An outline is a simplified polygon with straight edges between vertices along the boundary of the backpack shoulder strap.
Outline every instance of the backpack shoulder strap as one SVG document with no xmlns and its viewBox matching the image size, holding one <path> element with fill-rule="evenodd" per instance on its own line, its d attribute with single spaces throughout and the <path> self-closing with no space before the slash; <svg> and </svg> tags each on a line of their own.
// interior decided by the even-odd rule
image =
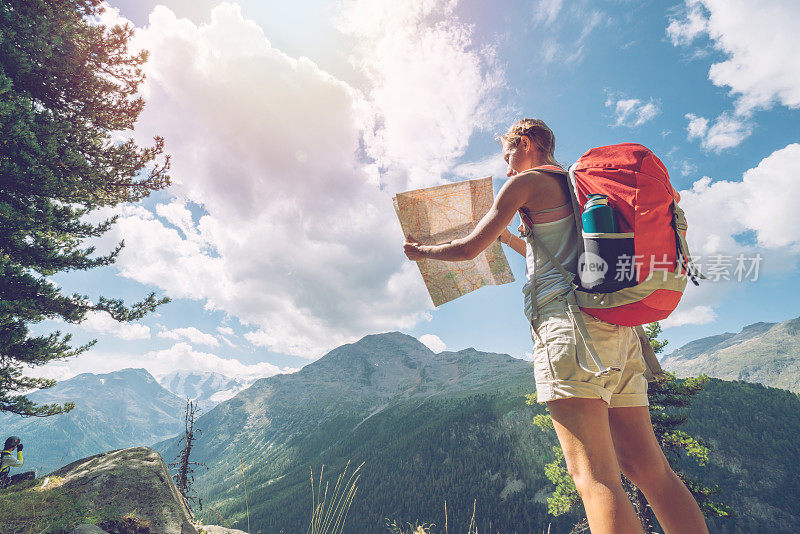
<svg viewBox="0 0 800 534">
<path fill-rule="evenodd" d="M 610 367 L 604 365 L 600 359 L 590 335 L 585 325 L 575 293 L 576 286 L 570 274 L 553 255 L 543 242 L 537 238 L 533 226 L 528 228 L 530 234 L 529 239 L 538 242 L 538 246 L 545 254 L 550 263 L 554 265 L 567 283 L 569 288 L 566 297 L 569 316 L 576 334 L 576 349 L 579 366 L 586 371 L 599 377 L 606 375 L 613 371 L 620 372 L 620 368 L 614 366 Z M 597 367 L 597 371 L 589 369 L 586 357 L 587 353 Z M 531 298 L 534 314 L 537 315 L 535 294 Z"/>
<path fill-rule="evenodd" d="M 565 177 L 569 188 L 573 209 L 573 214 L 577 217 L 577 198 L 575 195 L 574 188 L 570 183 L 570 173 L 557 165 L 541 165 L 543 166 L 533 167 L 527 171 L 537 171 L 548 172 L 561 175 Z M 532 219 L 529 216 L 521 207 L 518 212 L 522 221 L 529 227 L 531 227 L 533 223 Z"/>
<path fill-rule="evenodd" d="M 536 167 L 530 170 L 541 170 L 560 174 L 565 176 L 569 190 L 569 194 L 573 210 L 573 217 L 576 228 L 579 251 L 579 256 L 583 251 L 582 224 L 574 182 L 574 170 L 577 164 L 577 162 L 566 171 L 556 166 L 551 165 Z M 561 265 L 555 260 L 549 250 L 545 247 L 543 242 L 539 241 L 539 244 L 545 252 L 548 258 L 556 267 L 564 278 L 569 287 L 573 288 L 573 279 Z M 526 230 L 523 237 L 529 237 L 535 239 L 532 220 L 526 212 L 521 209 L 519 211 L 520 217 Z"/>
<path fill-rule="evenodd" d="M 567 182 L 573 207 L 573 211 L 580 250 L 579 253 L 583 251 L 582 226 L 582 219 L 577 195 L 575 174 L 575 170 L 579 162 L 579 161 L 570 166 L 567 173 Z"/>
<path fill-rule="evenodd" d="M 606 375 L 612 371 L 622 371 L 618 367 L 606 367 L 599 358 L 589 333 L 582 318 L 575 293 L 578 286 L 574 283 L 574 278 L 561 264 L 547 247 L 542 240 L 538 239 L 532 221 L 521 209 L 520 214 L 526 231 L 525 236 L 530 240 L 536 242 L 552 265 L 554 265 L 564 279 L 568 286 L 567 299 L 568 312 L 576 334 L 576 348 L 579 366 L 585 370 L 598 376 Z M 582 224 L 574 182 L 574 170 L 577 163 L 571 166 L 568 171 L 552 165 L 537 167 L 530 170 L 538 170 L 560 174 L 566 177 L 573 210 L 573 218 L 576 226 L 579 254 L 583 251 Z M 595 371 L 588 368 L 586 352 L 599 370 Z M 535 296 L 534 294 L 531 298 L 535 316 L 537 314 Z M 582 343 L 578 342 L 577 337 L 581 338 Z"/>
<path fill-rule="evenodd" d="M 5 450 L 4 450 L 0 452 L 0 478 L 4 478 L 10 470 L 10 466 L 2 466 L 2 459 L 8 456 L 10 456 L 10 452 Z"/>
<path fill-rule="evenodd" d="M 682 263 L 688 276 L 695 285 L 699 285 L 696 278 L 704 279 L 708 278 L 700 272 L 695 265 L 691 257 L 686 239 L 684 235 L 688 227 L 683 210 L 678 206 L 677 202 L 673 199 L 672 207 L 673 209 L 673 225 L 676 235 L 678 257 L 676 269 L 679 269 Z"/>
<path fill-rule="evenodd" d="M 543 165 L 541 166 L 534 167 L 528 170 L 533 170 L 551 172 L 564 175 L 566 175 L 569 173 L 561 167 L 554 165 Z"/>
<path fill-rule="evenodd" d="M 660 377 L 666 376 L 666 374 L 661 367 L 656 355 L 650 343 L 643 326 L 639 325 L 634 327 L 634 328 L 641 343 L 643 355 L 646 365 L 646 370 L 644 374 L 649 383 Z"/>
</svg>

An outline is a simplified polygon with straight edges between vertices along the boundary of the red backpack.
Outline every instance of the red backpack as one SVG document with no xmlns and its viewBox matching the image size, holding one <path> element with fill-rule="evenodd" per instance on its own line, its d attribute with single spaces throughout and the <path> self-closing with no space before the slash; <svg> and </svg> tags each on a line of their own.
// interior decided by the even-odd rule
<svg viewBox="0 0 800 534">
<path fill-rule="evenodd" d="M 679 205 L 680 195 L 671 185 L 666 167 L 650 150 L 640 144 L 623 143 L 590 149 L 566 171 L 556 166 L 545 166 L 534 169 L 564 175 L 569 186 L 580 249 L 578 277 L 567 272 L 542 243 L 538 243 L 554 266 L 562 273 L 571 289 L 568 296 L 577 328 L 587 341 L 588 336 L 577 308 L 597 318 L 614 324 L 636 327 L 641 338 L 644 334 L 641 325 L 664 319 L 677 307 L 689 277 L 696 286 L 698 278 L 705 278 L 692 263 L 686 240 L 687 222 Z M 582 229 L 582 213 L 588 195 L 595 193 L 606 195 L 616 215 L 618 233 L 585 233 Z M 536 240 L 531 220 L 525 212 L 519 211 L 529 239 Z M 609 370 L 596 361 L 602 372 Z M 606 269 L 595 269 L 598 263 Z M 644 348 L 647 353 L 649 341 Z"/>
</svg>

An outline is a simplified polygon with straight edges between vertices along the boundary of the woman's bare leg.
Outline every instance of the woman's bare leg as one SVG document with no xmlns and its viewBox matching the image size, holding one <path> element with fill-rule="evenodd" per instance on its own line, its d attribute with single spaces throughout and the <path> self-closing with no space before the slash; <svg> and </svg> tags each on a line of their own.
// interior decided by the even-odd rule
<svg viewBox="0 0 800 534">
<path fill-rule="evenodd" d="M 609 418 L 612 438 L 621 470 L 644 494 L 666 534 L 679 534 L 688 533 L 707 534 L 708 530 L 702 513 L 697 503 L 685 485 L 672 470 L 654 434 L 648 407 L 625 407 L 609 409 Z"/>
<path fill-rule="evenodd" d="M 547 402 L 553 423 L 566 459 L 567 468 L 574 481 L 583 502 L 592 534 L 642 534 L 642 529 L 630 500 L 622 488 L 619 468 L 609 426 L 609 412 L 607 403 L 601 399 L 568 398 Z"/>
</svg>

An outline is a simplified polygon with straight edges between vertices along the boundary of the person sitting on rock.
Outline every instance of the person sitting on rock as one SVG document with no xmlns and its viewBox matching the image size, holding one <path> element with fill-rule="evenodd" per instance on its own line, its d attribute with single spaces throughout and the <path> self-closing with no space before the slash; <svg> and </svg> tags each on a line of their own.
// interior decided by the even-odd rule
<svg viewBox="0 0 800 534">
<path fill-rule="evenodd" d="M 12 484 L 25 480 L 30 480 L 35 479 L 35 471 L 31 471 L 11 476 L 9 476 L 11 467 L 17 467 L 23 465 L 23 457 L 22 452 L 23 446 L 19 437 L 15 436 L 7 438 L 4 445 L 4 449 L 0 454 L 0 487 L 5 488 Z M 17 450 L 16 459 L 12 455 L 13 449 Z"/>
</svg>

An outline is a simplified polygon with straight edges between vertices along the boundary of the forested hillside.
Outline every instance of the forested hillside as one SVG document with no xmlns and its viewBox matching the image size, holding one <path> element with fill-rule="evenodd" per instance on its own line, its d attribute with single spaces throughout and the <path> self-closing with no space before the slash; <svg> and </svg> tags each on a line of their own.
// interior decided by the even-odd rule
<svg viewBox="0 0 800 534">
<path fill-rule="evenodd" d="M 202 431 L 192 458 L 208 464 L 210 469 L 196 471 L 196 487 L 202 499 L 229 520 L 245 521 L 244 485 L 239 462 L 244 461 L 251 525 L 268 533 L 303 531 L 311 514 L 310 470 L 319 483 L 320 467 L 325 464 L 325 480 L 333 484 L 349 459 L 352 467 L 364 462 L 345 533 L 386 532 L 385 520 L 432 522 L 443 526 L 445 499 L 449 513 L 449 525 L 465 531 L 477 499 L 476 518 L 481 531 L 506 533 L 541 532 L 552 521 L 554 533 L 568 530 L 577 517 L 548 517 L 545 499 L 553 490 L 542 469 L 551 458 L 555 437 L 532 424 L 533 416 L 545 408 L 526 405 L 524 395 L 533 391 L 531 363 L 471 349 L 435 355 L 411 337 L 393 333 L 367 337 L 339 348 L 295 374 L 266 378 L 200 418 L 197 425 Z M 793 393 L 756 384 L 711 380 L 705 391 L 696 397 L 685 430 L 714 444 L 708 467 L 677 466 L 708 482 L 721 485 L 717 498 L 741 512 L 740 517 L 717 520 L 717 532 L 800 532 L 800 505 L 792 496 L 800 492 L 798 469 L 800 446 L 791 442 L 800 432 L 800 399 Z M 168 461 L 177 454 L 177 444 L 173 439 L 157 447 Z M 212 513 L 205 511 L 203 519 L 216 523 Z"/>
<path fill-rule="evenodd" d="M 800 395 L 788 391 L 742 381 L 727 381 L 711 379 L 703 391 L 698 394 L 691 408 L 689 417 L 683 428 L 690 434 L 707 439 L 714 447 L 707 467 L 700 467 L 691 462 L 682 462 L 680 468 L 693 475 L 719 485 L 721 489 L 720 499 L 733 506 L 741 517 L 715 521 L 716 531 L 736 533 L 775 532 L 800 533 L 800 442 Z"/>
</svg>

